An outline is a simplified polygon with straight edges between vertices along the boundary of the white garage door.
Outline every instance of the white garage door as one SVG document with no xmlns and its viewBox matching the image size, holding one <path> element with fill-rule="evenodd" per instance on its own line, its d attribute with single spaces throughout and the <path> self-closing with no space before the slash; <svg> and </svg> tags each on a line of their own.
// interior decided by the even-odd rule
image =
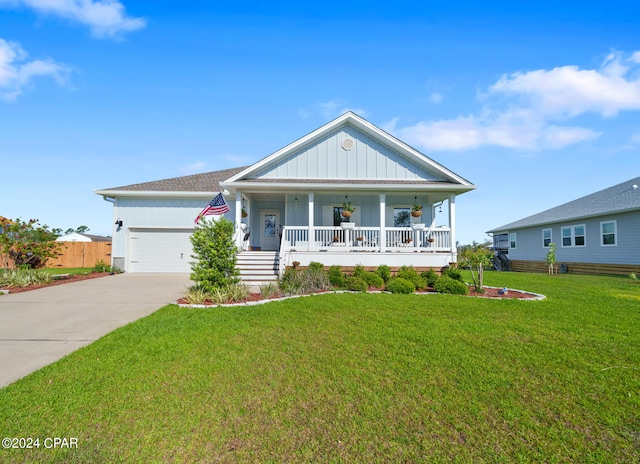
<svg viewBox="0 0 640 464">
<path fill-rule="evenodd" d="M 138 272 L 187 273 L 191 271 L 190 262 L 191 262 L 192 246 L 189 238 L 193 234 L 193 230 L 151 229 L 131 229 L 129 235 L 129 259 L 128 272 Z"/>
</svg>

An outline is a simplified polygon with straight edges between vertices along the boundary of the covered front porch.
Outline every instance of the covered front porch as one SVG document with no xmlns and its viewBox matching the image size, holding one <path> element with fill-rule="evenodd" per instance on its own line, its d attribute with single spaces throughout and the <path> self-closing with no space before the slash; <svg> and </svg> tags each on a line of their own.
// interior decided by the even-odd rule
<svg viewBox="0 0 640 464">
<path fill-rule="evenodd" d="M 423 268 L 440 268 L 456 261 L 455 232 L 455 194 L 447 192 L 432 192 L 415 195 L 405 192 L 392 192 L 378 193 L 357 191 L 341 192 L 271 192 L 267 194 L 249 191 L 236 191 L 235 218 L 238 232 L 236 239 L 239 250 L 278 251 L 280 272 L 295 262 L 305 266 L 314 261 L 322 263 L 326 266 L 339 265 L 347 267 L 362 264 L 368 266 L 388 265 L 392 267 L 407 265 Z M 348 219 L 342 216 L 346 203 L 356 208 Z M 415 205 L 421 206 L 418 216 L 413 210 Z"/>
</svg>

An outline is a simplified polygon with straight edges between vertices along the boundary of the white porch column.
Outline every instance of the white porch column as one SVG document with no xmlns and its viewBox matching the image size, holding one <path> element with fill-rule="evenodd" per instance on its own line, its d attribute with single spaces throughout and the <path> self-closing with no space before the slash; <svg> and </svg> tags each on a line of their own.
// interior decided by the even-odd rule
<svg viewBox="0 0 640 464">
<path fill-rule="evenodd" d="M 453 262 L 457 262 L 457 257 L 456 234 L 456 225 L 455 202 L 455 194 L 451 194 L 449 197 L 449 223 L 450 231 L 451 251 L 453 258 Z"/>
<path fill-rule="evenodd" d="M 308 243 L 309 249 L 315 249 L 315 243 L 314 220 L 314 193 L 309 191 L 308 196 Z"/>
<path fill-rule="evenodd" d="M 386 251 L 386 219 L 385 215 L 386 211 L 386 195 L 383 193 L 379 195 L 380 203 L 380 232 L 379 243 L 380 251 L 382 252 Z"/>
<path fill-rule="evenodd" d="M 236 245 L 240 251 L 242 247 L 242 239 L 243 237 L 241 232 L 242 212 L 242 195 L 240 191 L 236 191 L 235 212 L 236 237 Z"/>
</svg>

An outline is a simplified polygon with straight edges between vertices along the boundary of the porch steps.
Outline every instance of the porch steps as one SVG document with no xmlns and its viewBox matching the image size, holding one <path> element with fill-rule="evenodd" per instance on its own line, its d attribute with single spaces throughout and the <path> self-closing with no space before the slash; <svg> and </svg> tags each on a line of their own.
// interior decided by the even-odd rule
<svg viewBox="0 0 640 464">
<path fill-rule="evenodd" d="M 249 286 L 252 291 L 258 291 L 260 286 L 267 283 L 276 281 L 278 276 L 279 252 L 266 251 L 243 251 L 237 255 L 237 267 L 240 273 L 240 278 L 243 283 Z"/>
</svg>

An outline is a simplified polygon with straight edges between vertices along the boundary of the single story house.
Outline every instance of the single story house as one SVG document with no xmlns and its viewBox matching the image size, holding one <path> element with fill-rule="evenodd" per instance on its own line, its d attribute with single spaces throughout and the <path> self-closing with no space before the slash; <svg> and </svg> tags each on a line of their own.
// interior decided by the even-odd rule
<svg viewBox="0 0 640 464">
<path fill-rule="evenodd" d="M 314 261 L 329 265 L 353 266 L 360 263 L 370 267 L 385 264 L 394 267 L 405 265 L 440 268 L 456 261 L 456 196 L 476 188 L 470 182 L 352 112 L 348 112 L 250 166 L 100 190 L 95 192 L 113 204 L 113 264 L 128 272 L 189 272 L 192 250 L 189 238 L 194 230 L 194 219 L 213 197 L 222 192 L 231 210 L 224 215 L 236 224 L 236 240 L 242 255 L 252 252 L 275 254 L 280 271 L 297 260 L 302 267 Z M 349 219 L 344 218 L 345 205 L 356 207 Z M 413 205 L 419 205 L 421 217 L 412 216 Z M 435 216 L 445 206 L 446 222 Z"/>
<path fill-rule="evenodd" d="M 640 176 L 561 205 L 488 231 L 494 237 L 494 247 L 498 253 L 507 254 L 513 271 L 547 271 L 548 267 L 545 260 L 551 243 L 556 243 L 556 263 L 565 265 L 568 272 L 581 273 L 608 273 L 622 275 L 640 271 Z"/>
<path fill-rule="evenodd" d="M 56 239 L 57 242 L 111 242 L 111 237 L 100 236 L 96 235 L 87 234 L 83 234 L 75 232 L 61 236 Z"/>
</svg>

